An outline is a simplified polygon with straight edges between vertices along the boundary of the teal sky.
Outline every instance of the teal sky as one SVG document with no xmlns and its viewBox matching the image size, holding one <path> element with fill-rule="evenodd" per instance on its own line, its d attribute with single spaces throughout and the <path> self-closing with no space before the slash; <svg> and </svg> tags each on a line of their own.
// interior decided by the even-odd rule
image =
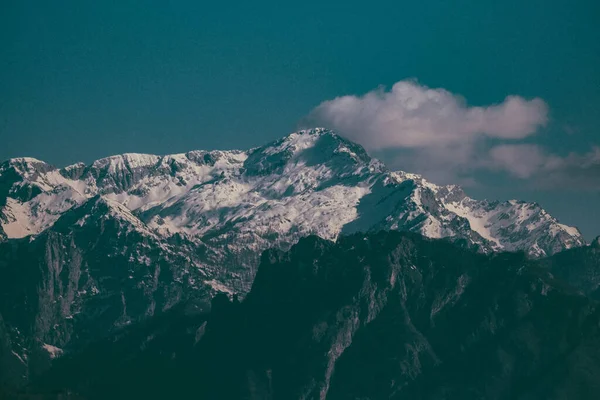
<svg viewBox="0 0 600 400">
<path fill-rule="evenodd" d="M 470 105 L 488 105 L 502 102 L 507 95 L 542 98 L 549 107 L 549 123 L 526 142 L 539 145 L 560 157 L 572 152 L 583 153 L 600 144 L 600 4 L 596 0 L 463 1 L 363 2 L 348 1 L 325 5 L 320 2 L 305 2 L 284 6 L 279 2 L 223 2 L 211 5 L 196 1 L 65 1 L 57 3 L 9 0 L 0 5 L 0 159 L 29 155 L 59 166 L 125 152 L 172 153 L 198 149 L 249 148 L 292 132 L 303 118 L 321 102 L 343 95 L 365 93 L 381 85 L 388 87 L 401 80 L 415 77 L 422 84 L 464 96 Z M 532 181 L 489 172 L 478 174 L 478 184 L 466 190 L 474 196 L 503 199 L 514 198 L 538 201 L 563 222 L 578 226 L 588 239 L 600 233 L 600 192 L 594 188 L 540 187 Z M 399 168 L 406 167 L 399 158 L 385 151 L 384 160 Z"/>
</svg>

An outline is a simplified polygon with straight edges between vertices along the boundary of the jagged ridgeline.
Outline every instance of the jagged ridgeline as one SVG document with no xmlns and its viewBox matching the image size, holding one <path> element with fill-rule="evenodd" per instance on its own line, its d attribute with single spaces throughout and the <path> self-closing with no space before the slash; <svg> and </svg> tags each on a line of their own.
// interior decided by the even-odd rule
<svg viewBox="0 0 600 400">
<path fill-rule="evenodd" d="M 218 293 L 239 294 L 242 298 L 250 290 L 262 251 L 271 248 L 287 250 L 301 238 L 312 235 L 331 240 L 356 232 L 407 231 L 450 241 L 483 254 L 505 251 L 521 251 L 533 259 L 586 245 L 578 230 L 561 224 L 537 204 L 517 201 L 478 201 L 468 197 L 458 185 L 437 186 L 412 173 L 389 171 L 383 164 L 369 156 L 362 147 L 322 128 L 297 132 L 261 147 L 245 151 L 195 151 L 165 156 L 126 154 L 59 169 L 32 158 L 11 159 L 0 165 L 0 381 L 23 386 L 64 354 L 76 353 L 88 344 L 183 304 L 200 312 L 209 311 L 211 298 Z"/>
<path fill-rule="evenodd" d="M 600 317 L 598 305 L 583 293 L 554 278 L 547 265 L 529 260 L 522 254 L 480 254 L 441 240 L 430 240 L 414 234 L 385 232 L 341 238 L 336 244 L 313 236 L 303 239 L 288 252 L 273 250 L 265 252 L 250 294 L 240 303 L 222 294 L 214 298 L 210 315 L 191 315 L 178 309 L 90 346 L 79 353 L 63 357 L 30 387 L 30 393 L 73 393 L 88 399 L 123 398 L 281 399 L 597 399 L 600 392 Z M 597 256 L 598 248 L 588 247 L 589 257 Z M 553 264 L 562 263 L 567 255 L 549 261 Z"/>
</svg>

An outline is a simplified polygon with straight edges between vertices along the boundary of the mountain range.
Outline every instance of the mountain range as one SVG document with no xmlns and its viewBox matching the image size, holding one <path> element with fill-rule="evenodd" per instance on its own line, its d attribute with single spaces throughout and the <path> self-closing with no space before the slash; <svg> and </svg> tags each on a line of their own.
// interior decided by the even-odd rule
<svg viewBox="0 0 600 400">
<path fill-rule="evenodd" d="M 0 165 L 1 236 L 7 239 L 37 235 L 51 227 L 62 215 L 99 196 L 134 223 L 164 238 L 179 235 L 220 248 L 219 262 L 244 253 L 244 249 L 263 249 L 265 241 L 285 245 L 311 233 L 327 239 L 335 239 L 339 234 L 384 229 L 414 231 L 431 238 L 450 237 L 465 241 L 486 251 L 524 251 L 537 258 L 585 243 L 578 230 L 561 224 L 537 204 L 517 201 L 479 201 L 469 198 L 459 186 L 437 186 L 414 174 L 390 171 L 380 162 L 370 157 L 361 146 L 344 139 L 331 131 L 319 128 L 295 133 L 262 147 L 244 151 L 200 151 L 164 156 L 141 154 L 125 154 L 97 160 L 90 165 L 80 163 L 59 169 L 32 158 L 11 159 Z"/>
<path fill-rule="evenodd" d="M 587 271 L 593 282 L 565 267 L 570 261 L 547 261 L 580 250 L 586 260 L 595 245 L 587 246 L 578 229 L 561 224 L 537 204 L 518 201 L 491 201 L 470 199 L 458 185 L 438 186 L 415 174 L 389 170 L 356 144 L 328 130 L 319 128 L 294 133 L 267 145 L 245 151 L 199 151 L 165 156 L 126 154 L 59 168 L 32 158 L 16 158 L 0 164 L 0 383 L 23 385 L 43 373 L 62 354 L 76 353 L 109 335 L 181 307 L 199 314 L 210 313 L 212 298 L 219 293 L 244 297 L 251 289 L 263 250 L 287 251 L 303 237 L 314 236 L 330 242 L 355 234 L 394 231 L 410 232 L 446 242 L 487 258 L 506 251 L 553 264 L 546 267 L 560 274 L 586 296 L 597 290 L 594 255 Z"/>
</svg>

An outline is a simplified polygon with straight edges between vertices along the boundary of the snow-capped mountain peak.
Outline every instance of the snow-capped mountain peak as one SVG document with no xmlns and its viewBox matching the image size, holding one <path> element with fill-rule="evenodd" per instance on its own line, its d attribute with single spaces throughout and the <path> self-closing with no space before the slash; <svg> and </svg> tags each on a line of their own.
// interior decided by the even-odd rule
<svg viewBox="0 0 600 400">
<path fill-rule="evenodd" d="M 248 152 L 248 158 L 244 164 L 246 176 L 254 176 L 269 175 L 275 173 L 286 173 L 299 167 L 313 167 L 319 165 L 324 166 L 333 172 L 341 174 L 353 173 L 362 168 L 378 165 L 381 170 L 383 165 L 371 159 L 362 147 L 341 137 L 332 131 L 320 128 L 293 133 L 279 140 L 261 147 L 253 149 Z"/>
<path fill-rule="evenodd" d="M 293 133 L 267 145 L 245 151 L 197 151 L 163 156 L 131 153 L 104 158 L 87 165 L 80 163 L 58 169 L 38 160 L 26 158 L 9 160 L 0 166 L 0 237 L 15 238 L 38 234 L 49 228 L 68 210 L 98 196 L 136 226 L 165 240 L 177 235 L 211 249 L 211 260 L 202 259 L 202 263 L 252 265 L 260 251 L 271 246 L 288 247 L 304 235 L 313 234 L 333 240 L 343 233 L 384 229 L 409 230 L 434 238 L 446 237 L 478 247 L 483 251 L 522 250 L 536 258 L 585 243 L 578 230 L 561 224 L 536 204 L 515 201 L 495 202 L 473 200 L 457 185 L 440 186 L 430 182 L 417 174 L 388 171 L 382 163 L 370 157 L 362 147 L 326 129 L 317 128 Z"/>
<path fill-rule="evenodd" d="M 7 160 L 0 165 L 0 169 L 3 170 L 10 168 L 10 167 L 14 168 L 19 172 L 23 174 L 29 174 L 33 173 L 37 169 L 41 167 L 49 167 L 48 164 L 43 161 L 30 157 L 18 157 L 16 158 L 12 158 Z"/>
</svg>

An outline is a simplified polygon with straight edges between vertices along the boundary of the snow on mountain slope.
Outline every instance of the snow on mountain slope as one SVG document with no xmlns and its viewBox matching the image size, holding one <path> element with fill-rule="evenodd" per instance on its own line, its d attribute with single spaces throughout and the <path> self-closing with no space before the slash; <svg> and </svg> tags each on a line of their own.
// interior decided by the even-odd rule
<svg viewBox="0 0 600 400">
<path fill-rule="evenodd" d="M 208 152 L 197 151 L 184 154 L 178 154 L 161 157 L 152 155 L 128 154 L 110 157 L 96 161 L 90 167 L 80 163 L 59 170 L 40 161 L 29 158 L 12 159 L 0 165 L 0 219 L 4 231 L 9 238 L 17 238 L 40 233 L 53 224 L 61 214 L 74 206 L 81 204 L 87 199 L 99 194 L 122 204 L 131 210 L 160 203 L 174 196 L 187 192 L 193 187 L 230 169 L 241 166 L 246 154 L 242 152 Z"/>
<path fill-rule="evenodd" d="M 526 249 L 531 256 L 540 257 L 552 254 L 568 248 L 580 246 L 585 244 L 578 230 L 559 223 L 555 218 L 551 216 L 536 203 L 529 203 L 513 200 L 502 202 L 477 201 L 465 197 L 462 201 L 446 203 L 446 207 L 457 214 L 468 219 L 472 228 L 496 244 L 495 249 L 513 251 Z"/>
<path fill-rule="evenodd" d="M 59 169 L 31 158 L 12 159 L 0 165 L 0 219 L 2 230 L 9 239 L 38 234 L 49 228 L 66 211 L 97 195 L 120 204 L 142 222 L 147 230 L 166 239 L 178 235 L 213 248 L 215 258 L 211 262 L 243 266 L 254 263 L 255 257 L 250 255 L 273 245 L 288 247 L 300 237 L 313 234 L 333 240 L 341 233 L 384 229 L 409 230 L 434 238 L 447 237 L 464 241 L 485 251 L 523 250 L 535 258 L 585 244 L 579 230 L 561 224 L 535 203 L 478 201 L 470 198 L 457 186 L 437 186 L 414 174 L 388 171 L 380 162 L 369 157 L 362 147 L 324 129 L 317 128 L 292 134 L 265 146 L 245 151 L 199 151 L 165 156 L 127 154 L 101 159 L 87 166 L 82 163 Z"/>
</svg>

